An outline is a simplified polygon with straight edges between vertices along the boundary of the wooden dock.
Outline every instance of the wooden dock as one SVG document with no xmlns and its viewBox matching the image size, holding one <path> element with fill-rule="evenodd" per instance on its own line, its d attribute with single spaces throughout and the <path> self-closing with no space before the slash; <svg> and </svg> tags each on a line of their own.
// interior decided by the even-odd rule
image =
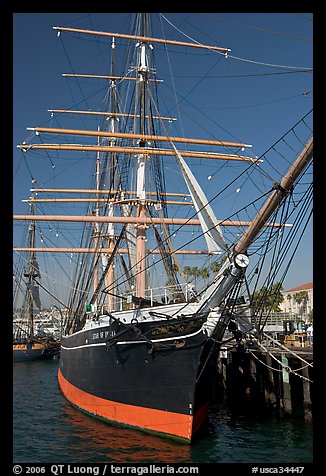
<svg viewBox="0 0 326 476">
<path fill-rule="evenodd" d="M 306 420 L 312 420 L 313 354 L 312 348 L 292 348 L 287 351 L 279 348 L 268 348 L 267 351 L 250 347 L 246 348 L 239 346 L 235 348 L 222 348 L 217 364 L 218 380 L 218 388 L 225 392 L 226 398 L 233 399 L 248 399 L 255 403 L 269 405 L 279 411 L 282 416 L 295 416 L 302 417 Z"/>
</svg>

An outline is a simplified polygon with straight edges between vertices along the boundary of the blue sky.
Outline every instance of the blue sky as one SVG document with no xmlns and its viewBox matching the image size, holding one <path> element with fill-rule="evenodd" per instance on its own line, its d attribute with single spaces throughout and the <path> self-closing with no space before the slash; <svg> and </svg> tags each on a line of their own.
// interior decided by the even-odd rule
<svg viewBox="0 0 326 476">
<path fill-rule="evenodd" d="M 223 46 L 231 49 L 227 59 L 224 55 L 199 52 L 189 48 L 185 59 L 176 49 L 172 49 L 168 60 L 163 60 L 162 69 L 157 65 L 158 77 L 164 79 L 164 94 L 163 104 L 167 113 L 178 117 L 178 109 L 172 105 L 175 87 L 183 120 L 177 120 L 178 135 L 211 139 L 211 129 L 215 137 L 225 140 L 236 140 L 253 145 L 250 156 L 260 156 L 298 121 L 312 109 L 313 92 L 312 85 L 313 28 L 312 13 L 163 13 L 161 17 L 155 12 L 152 22 L 154 37 L 162 37 L 163 30 L 167 38 L 182 41 L 196 41 L 209 45 Z M 17 147 L 31 134 L 25 128 L 40 125 L 58 127 L 46 109 L 71 107 L 83 87 L 79 108 L 84 109 L 95 104 L 103 92 L 103 81 L 81 80 L 76 90 L 72 80 L 60 75 L 73 71 L 82 73 L 109 74 L 109 56 L 104 53 L 111 40 L 82 39 L 83 49 L 77 49 L 77 40 L 65 34 L 64 42 L 51 27 L 65 26 L 114 32 L 129 33 L 131 22 L 126 13 L 15 13 L 13 17 L 13 179 L 13 208 L 15 214 L 26 214 L 28 207 L 20 201 L 29 197 L 32 175 L 39 186 L 68 186 L 73 181 L 74 187 L 85 186 L 85 176 L 91 173 L 90 161 L 72 163 L 69 169 L 53 156 L 44 155 L 26 161 Z M 293 267 L 285 281 L 285 288 L 290 288 L 312 280 L 312 230 L 310 225 L 304 238 Z M 209 183 L 199 163 L 194 162 L 194 171 L 210 195 L 214 192 L 214 182 Z M 14 245 L 20 245 L 20 226 L 14 225 Z M 163 59 L 162 46 L 153 45 L 156 59 Z M 170 73 L 172 67 L 175 72 L 172 80 Z"/>
</svg>

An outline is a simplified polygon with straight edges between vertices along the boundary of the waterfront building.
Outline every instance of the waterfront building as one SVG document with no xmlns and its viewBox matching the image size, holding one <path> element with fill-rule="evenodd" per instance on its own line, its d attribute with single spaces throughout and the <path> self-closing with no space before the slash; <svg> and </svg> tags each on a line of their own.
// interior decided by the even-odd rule
<svg viewBox="0 0 326 476">
<path fill-rule="evenodd" d="M 313 304 L 313 282 L 309 282 L 300 285 L 291 289 L 282 291 L 282 293 L 284 300 L 279 307 L 283 312 L 288 313 L 289 317 L 295 320 L 300 320 L 306 323 L 310 322 L 312 318 Z"/>
</svg>

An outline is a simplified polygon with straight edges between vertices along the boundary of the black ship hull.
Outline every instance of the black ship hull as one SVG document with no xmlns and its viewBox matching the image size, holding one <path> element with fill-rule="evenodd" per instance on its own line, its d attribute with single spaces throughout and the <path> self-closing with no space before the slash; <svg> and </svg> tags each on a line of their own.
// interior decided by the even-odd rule
<svg viewBox="0 0 326 476">
<path fill-rule="evenodd" d="M 137 328 L 124 326 L 123 330 L 114 333 L 118 338 L 112 337 L 112 326 L 105 326 L 81 331 L 62 339 L 60 367 L 58 378 L 61 391 L 73 405 L 92 415 L 116 424 L 132 427 L 189 442 L 207 420 L 208 407 L 211 396 L 213 368 L 216 363 L 218 346 L 214 341 L 210 340 L 200 324 L 174 325 L 169 321 L 158 323 L 153 327 L 148 323 Z"/>
</svg>

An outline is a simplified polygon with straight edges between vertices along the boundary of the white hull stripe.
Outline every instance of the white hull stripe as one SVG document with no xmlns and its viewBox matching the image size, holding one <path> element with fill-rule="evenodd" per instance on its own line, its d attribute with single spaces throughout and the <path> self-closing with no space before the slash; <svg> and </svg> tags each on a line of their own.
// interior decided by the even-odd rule
<svg viewBox="0 0 326 476">
<path fill-rule="evenodd" d="M 162 342 L 174 340 L 182 338 L 186 338 L 194 336 L 200 333 L 202 329 L 200 329 L 194 333 L 181 336 L 177 336 L 168 338 L 160 339 L 152 339 L 151 342 Z M 106 346 L 106 345 L 105 341 L 101 343 L 87 344 L 79 346 L 72 347 L 68 347 L 61 345 L 61 348 L 65 350 L 74 350 L 84 348 L 102 346 Z M 138 344 L 145 343 L 148 341 L 142 340 L 140 341 L 125 341 L 117 342 L 117 345 L 132 344 Z"/>
</svg>

